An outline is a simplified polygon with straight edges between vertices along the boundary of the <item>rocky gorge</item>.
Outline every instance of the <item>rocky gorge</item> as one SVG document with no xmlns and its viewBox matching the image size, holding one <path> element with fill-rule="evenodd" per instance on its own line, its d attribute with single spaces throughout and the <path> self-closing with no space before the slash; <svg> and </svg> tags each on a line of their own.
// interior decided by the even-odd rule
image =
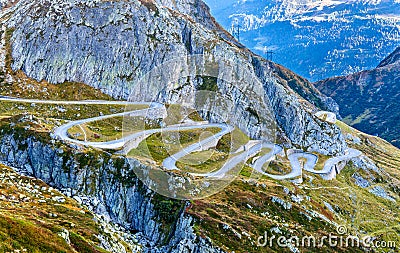
<svg viewBox="0 0 400 253">
<path fill-rule="evenodd" d="M 178 201 L 173 202 L 177 207 L 171 220 L 165 221 L 161 213 L 166 212 L 170 214 L 170 210 L 162 210 L 163 206 L 156 202 L 161 198 L 145 186 L 141 182 L 135 175 L 127 160 L 124 157 L 113 159 L 105 154 L 94 152 L 80 155 L 76 150 L 66 147 L 60 147 L 56 145 L 42 143 L 34 138 L 20 139 L 10 136 L 4 136 L 1 141 L 0 158 L 2 162 L 17 169 L 21 173 L 31 175 L 58 189 L 68 197 L 72 197 L 91 209 L 95 213 L 99 215 L 106 221 L 118 224 L 132 233 L 135 240 L 134 244 L 140 245 L 141 252 L 222 252 L 221 250 L 213 246 L 209 240 L 197 236 L 193 230 L 193 218 L 184 212 L 184 208 L 189 203 Z M 119 249 L 104 247 L 111 252 L 126 252 Z M 135 161 L 137 167 L 146 166 Z"/>
</svg>

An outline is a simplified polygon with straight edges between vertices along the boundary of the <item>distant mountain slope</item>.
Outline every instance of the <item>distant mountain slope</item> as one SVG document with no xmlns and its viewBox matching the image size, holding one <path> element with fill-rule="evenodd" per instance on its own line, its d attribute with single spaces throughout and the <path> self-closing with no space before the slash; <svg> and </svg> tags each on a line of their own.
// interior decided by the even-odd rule
<svg viewBox="0 0 400 253">
<path fill-rule="evenodd" d="M 385 138 L 397 146 L 400 146 L 400 134 L 399 130 L 400 126 L 400 46 L 375 69 L 361 72 L 351 75 L 343 77 L 333 78 L 318 82 L 316 85 L 322 92 L 331 96 L 337 101 L 340 107 L 340 114 L 344 117 L 346 122 L 362 131 Z"/>
<path fill-rule="evenodd" d="M 227 29 L 231 29 L 233 23 L 239 21 L 241 28 L 240 38 L 242 43 L 261 55 L 266 56 L 266 52 L 271 50 L 275 53 L 274 60 L 305 77 L 314 81 L 329 77 L 345 75 L 372 68 L 378 65 L 379 61 L 395 49 L 400 40 L 400 2 L 396 0 L 380 1 L 369 1 L 365 0 L 359 1 L 333 1 L 329 0 L 321 1 L 256 0 L 219 2 L 214 0 L 205 1 L 212 7 L 212 11 L 217 20 Z"/>
<path fill-rule="evenodd" d="M 387 66 L 388 65 L 393 64 L 400 61 L 400 47 L 398 47 L 395 51 L 386 58 L 379 64 L 378 68 L 381 67 Z"/>
</svg>

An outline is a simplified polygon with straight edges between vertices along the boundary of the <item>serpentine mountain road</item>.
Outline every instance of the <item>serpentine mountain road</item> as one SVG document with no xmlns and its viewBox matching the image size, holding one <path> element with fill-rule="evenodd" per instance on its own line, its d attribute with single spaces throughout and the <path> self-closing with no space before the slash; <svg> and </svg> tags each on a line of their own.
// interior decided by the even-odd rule
<svg viewBox="0 0 400 253">
<path fill-rule="evenodd" d="M 261 152 L 265 148 L 269 148 L 272 150 L 267 155 L 262 158 L 259 158 L 259 160 L 264 158 L 268 156 L 271 158 L 275 155 L 279 153 L 283 150 L 280 146 L 260 141 L 256 142 L 249 145 L 251 146 L 246 149 L 248 150 L 237 155 L 235 155 L 231 158 L 224 164 L 222 168 L 217 171 L 209 173 L 204 174 L 192 173 L 192 175 L 213 178 L 222 178 L 230 171 L 240 163 L 247 160 Z M 301 168 L 296 168 L 296 170 L 301 170 Z M 261 173 L 265 174 L 264 172 Z"/>
<path fill-rule="evenodd" d="M 132 134 L 117 140 L 105 142 L 92 142 L 82 141 L 70 138 L 67 131 L 72 127 L 79 126 L 83 124 L 121 116 L 138 117 L 138 116 L 149 117 L 164 118 L 166 114 L 166 109 L 164 105 L 159 103 L 143 103 L 120 101 L 97 101 L 93 100 L 73 101 L 40 100 L 36 99 L 23 99 L 5 96 L 0 96 L 0 101 L 9 102 L 48 104 L 73 105 L 86 105 L 90 104 L 103 105 L 144 105 L 149 107 L 145 109 L 128 111 L 121 113 L 101 116 L 85 119 L 70 122 L 55 129 L 54 135 L 64 141 L 91 147 L 102 149 L 113 149 L 117 150 L 122 149 L 119 153 L 126 154 L 132 149 L 137 147 L 139 143 L 154 133 L 159 133 L 165 131 L 183 131 L 199 129 L 218 128 L 222 130 L 210 137 L 183 149 L 177 153 L 167 158 L 163 162 L 163 167 L 168 170 L 179 170 L 176 166 L 176 162 L 180 159 L 193 152 L 204 150 L 216 146 L 218 142 L 223 136 L 232 132 L 234 128 L 226 124 L 203 122 L 193 122 L 169 126 L 158 129 L 151 129 Z M 268 143 L 261 141 L 252 141 L 242 147 L 245 151 L 238 154 L 231 154 L 232 156 L 218 171 L 202 174 L 190 173 L 194 176 L 217 178 L 222 178 L 241 162 L 246 161 L 250 158 L 260 153 L 262 149 L 267 148 L 272 150 L 265 155 L 259 158 L 251 165 L 255 171 L 277 180 L 282 180 L 294 178 L 301 176 L 303 167 L 300 163 L 300 159 L 305 159 L 304 169 L 309 172 L 331 179 L 333 171 L 340 162 L 347 161 L 363 154 L 359 151 L 354 149 L 350 149 L 343 155 L 329 159 L 325 164 L 323 170 L 315 170 L 314 168 L 318 160 L 317 156 L 311 153 L 299 152 L 288 154 L 292 170 L 289 174 L 283 175 L 273 175 L 265 172 L 262 167 L 276 155 L 283 152 L 283 148 L 278 145 Z"/>
<path fill-rule="evenodd" d="M 275 156 L 283 151 L 282 147 L 276 145 L 270 144 L 266 144 L 264 148 L 268 148 L 272 151 L 260 158 L 256 160 L 256 162 L 252 164 L 253 169 L 262 174 L 277 180 L 282 180 L 294 178 L 298 177 L 302 175 L 302 167 L 299 161 L 300 158 L 303 158 L 307 160 L 307 163 L 303 166 L 313 168 L 315 165 L 318 158 L 316 155 L 308 153 L 294 153 L 287 156 L 291 164 L 292 171 L 288 174 L 284 175 L 275 175 L 267 173 L 262 169 L 264 164 L 271 160 Z"/>
</svg>

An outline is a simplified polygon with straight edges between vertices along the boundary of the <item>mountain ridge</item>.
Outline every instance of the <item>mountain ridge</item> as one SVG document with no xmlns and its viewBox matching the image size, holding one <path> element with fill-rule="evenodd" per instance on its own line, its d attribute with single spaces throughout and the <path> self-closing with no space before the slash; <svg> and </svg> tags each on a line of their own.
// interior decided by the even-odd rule
<svg viewBox="0 0 400 253">
<path fill-rule="evenodd" d="M 228 30 L 239 21 L 241 42 L 254 51 L 266 57 L 271 58 L 267 52 L 274 52 L 273 59 L 279 63 L 286 66 L 302 76 L 314 81 L 335 76 L 341 76 L 376 67 L 381 59 L 394 50 L 400 40 L 400 28 L 399 9 L 400 3 L 396 1 L 276 1 L 272 0 L 258 1 L 234 1 L 229 7 L 220 9 L 210 0 L 210 4 L 216 8 L 212 11 L 216 18 Z"/>
<path fill-rule="evenodd" d="M 384 67 L 391 64 L 398 64 L 400 60 L 400 46 L 392 53 L 379 64 L 377 68 Z"/>
<path fill-rule="evenodd" d="M 322 92 L 331 96 L 338 102 L 340 109 L 340 114 L 345 118 L 345 122 L 367 133 L 380 136 L 398 146 L 400 145 L 400 137 L 397 132 L 399 119 L 397 113 L 399 109 L 398 97 L 400 69 L 400 46 L 395 51 L 382 61 L 377 68 L 360 72 L 347 76 L 330 78 L 316 83 L 316 87 Z"/>
</svg>

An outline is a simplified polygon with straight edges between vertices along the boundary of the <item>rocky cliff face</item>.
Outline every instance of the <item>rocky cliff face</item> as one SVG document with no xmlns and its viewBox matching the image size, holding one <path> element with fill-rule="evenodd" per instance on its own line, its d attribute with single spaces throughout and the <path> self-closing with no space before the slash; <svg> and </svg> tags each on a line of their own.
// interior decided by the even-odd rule
<svg viewBox="0 0 400 253">
<path fill-rule="evenodd" d="M 250 66 L 250 72 L 257 75 L 260 81 L 257 85 L 243 86 L 222 82 L 218 82 L 218 91 L 229 95 L 232 101 L 238 101 L 247 96 L 249 100 L 238 106 L 233 122 L 253 137 L 267 136 L 268 126 L 256 118 L 264 113 L 260 108 L 271 106 L 279 127 L 289 143 L 326 154 L 333 154 L 343 151 L 346 145 L 339 131 L 336 127 L 320 121 L 311 115 L 310 111 L 316 110 L 315 106 L 303 101 L 304 98 L 321 107 L 328 107 L 329 100 L 314 89 L 310 83 L 287 70 L 293 78 L 287 80 L 287 75 L 282 76 L 276 65 L 266 62 L 242 47 L 214 22 L 203 2 L 199 1 L 132 1 L 28 1 L 24 0 L 19 3 L 5 25 L 13 30 L 11 41 L 12 70 L 22 70 L 29 76 L 38 80 L 46 80 L 52 83 L 61 83 L 67 80 L 86 83 L 118 98 L 128 98 L 130 94 L 140 91 L 140 96 L 134 99 L 155 99 L 164 102 L 171 102 L 172 92 L 184 97 L 187 92 L 197 89 L 199 85 L 193 83 L 187 88 L 177 87 L 167 88 L 156 84 L 150 84 L 139 90 L 135 81 L 155 67 L 172 59 L 199 54 L 217 58 L 228 59 L 240 66 Z M 253 108 L 257 114 L 249 112 L 248 108 Z M 161 80 L 158 82 L 166 84 L 170 80 Z M 297 92 L 303 88 L 303 95 Z"/>
<path fill-rule="evenodd" d="M 400 67 L 400 48 L 399 48 L 389 56 L 375 69 L 361 72 L 348 76 L 328 79 L 317 83 L 316 86 L 324 93 L 334 98 L 338 103 L 340 107 L 340 113 L 344 118 L 347 123 L 362 131 L 373 135 L 377 135 L 392 142 L 395 146 L 400 146 L 400 136 L 398 130 L 399 126 L 399 111 L 400 107 L 398 99 L 400 86 L 399 87 Z"/>
<path fill-rule="evenodd" d="M 107 221 L 112 221 L 131 231 L 137 231 L 135 237 L 144 252 L 211 252 L 223 252 L 212 246 L 210 241 L 196 236 L 192 227 L 194 219 L 183 212 L 186 203 L 176 202 L 177 207 L 175 215 L 169 208 L 168 214 L 174 220 L 162 221 L 162 205 L 158 205 L 164 198 L 159 198 L 138 180 L 134 174 L 132 166 L 144 166 L 135 161 L 128 163 L 124 158 L 112 159 L 106 154 L 91 152 L 82 155 L 76 150 L 52 144 L 46 144 L 32 138 L 21 140 L 9 135 L 1 138 L 0 155 L 0 160 L 19 169 L 20 171 L 41 179 L 48 184 L 60 190 L 66 195 L 75 199 L 89 207 L 96 213 L 102 216 Z"/>
</svg>

